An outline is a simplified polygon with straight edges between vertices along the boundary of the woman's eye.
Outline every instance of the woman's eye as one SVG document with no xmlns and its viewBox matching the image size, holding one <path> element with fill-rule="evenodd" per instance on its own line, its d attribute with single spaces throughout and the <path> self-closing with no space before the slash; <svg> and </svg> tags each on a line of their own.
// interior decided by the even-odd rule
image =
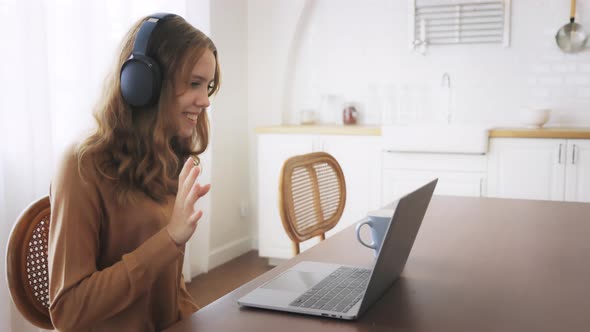
<svg viewBox="0 0 590 332">
<path fill-rule="evenodd" d="M 200 82 L 191 82 L 191 87 L 198 87 L 202 84 Z"/>
</svg>

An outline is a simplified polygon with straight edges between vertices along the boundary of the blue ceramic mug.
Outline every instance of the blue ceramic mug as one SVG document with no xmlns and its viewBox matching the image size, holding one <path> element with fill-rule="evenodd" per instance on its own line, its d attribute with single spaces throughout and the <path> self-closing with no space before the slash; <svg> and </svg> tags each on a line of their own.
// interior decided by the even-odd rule
<svg viewBox="0 0 590 332">
<path fill-rule="evenodd" d="M 367 214 L 368 219 L 360 222 L 356 226 L 356 236 L 359 242 L 363 245 L 369 248 L 373 249 L 376 257 L 380 249 L 386 232 L 393 216 L 394 210 L 388 209 L 382 209 L 380 210 L 372 211 Z M 361 237 L 360 232 L 363 225 L 368 225 L 371 229 L 371 236 L 372 240 L 371 243 L 366 243 Z"/>
</svg>

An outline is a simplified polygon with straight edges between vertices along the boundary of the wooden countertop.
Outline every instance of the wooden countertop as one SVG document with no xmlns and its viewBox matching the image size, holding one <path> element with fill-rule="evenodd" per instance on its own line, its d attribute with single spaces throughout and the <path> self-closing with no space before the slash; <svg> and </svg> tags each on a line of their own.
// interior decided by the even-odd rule
<svg viewBox="0 0 590 332">
<path fill-rule="evenodd" d="M 377 136 L 381 135 L 381 126 L 345 125 L 278 125 L 274 126 L 257 127 L 254 131 L 258 134 L 264 133 L 287 134 L 314 134 L 337 135 L 354 135 Z"/>
<path fill-rule="evenodd" d="M 549 138 L 584 139 L 590 139 L 590 128 L 578 127 L 580 128 L 566 127 L 551 127 L 547 128 L 495 128 L 490 130 L 489 137 L 492 138 Z"/>
<path fill-rule="evenodd" d="M 375 126 L 353 125 L 348 126 L 342 125 L 277 125 L 275 126 L 268 126 L 258 127 L 254 130 L 258 134 L 313 134 L 336 135 L 354 135 L 377 136 L 381 136 L 381 126 Z M 511 128 L 494 128 L 490 129 L 489 138 L 545 138 L 586 139 L 590 139 L 590 127 L 562 127 L 534 128 L 515 127 Z"/>
</svg>

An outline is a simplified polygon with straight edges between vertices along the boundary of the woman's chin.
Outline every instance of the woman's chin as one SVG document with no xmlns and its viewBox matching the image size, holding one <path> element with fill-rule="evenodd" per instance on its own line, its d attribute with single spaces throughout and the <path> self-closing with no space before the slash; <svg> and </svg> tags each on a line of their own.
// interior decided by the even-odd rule
<svg viewBox="0 0 590 332">
<path fill-rule="evenodd" d="M 178 131 L 177 137 L 184 139 L 191 138 L 193 134 L 193 130 L 192 129 L 190 130 L 183 130 L 179 132 Z"/>
<path fill-rule="evenodd" d="M 191 138 L 194 134 L 196 131 L 196 125 L 193 126 L 192 124 L 190 125 L 186 123 L 182 123 L 176 127 L 175 130 L 175 136 L 179 138 L 184 139 Z"/>
</svg>

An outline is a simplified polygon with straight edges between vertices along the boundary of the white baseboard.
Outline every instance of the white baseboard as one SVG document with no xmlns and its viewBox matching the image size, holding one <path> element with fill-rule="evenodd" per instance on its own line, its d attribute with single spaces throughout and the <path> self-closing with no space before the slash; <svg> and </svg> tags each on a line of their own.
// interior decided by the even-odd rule
<svg viewBox="0 0 590 332">
<path fill-rule="evenodd" d="M 253 249 L 253 242 L 251 237 L 248 236 L 243 238 L 236 240 L 218 248 L 212 250 L 209 256 L 209 270 L 210 270 L 231 260 Z"/>
</svg>

